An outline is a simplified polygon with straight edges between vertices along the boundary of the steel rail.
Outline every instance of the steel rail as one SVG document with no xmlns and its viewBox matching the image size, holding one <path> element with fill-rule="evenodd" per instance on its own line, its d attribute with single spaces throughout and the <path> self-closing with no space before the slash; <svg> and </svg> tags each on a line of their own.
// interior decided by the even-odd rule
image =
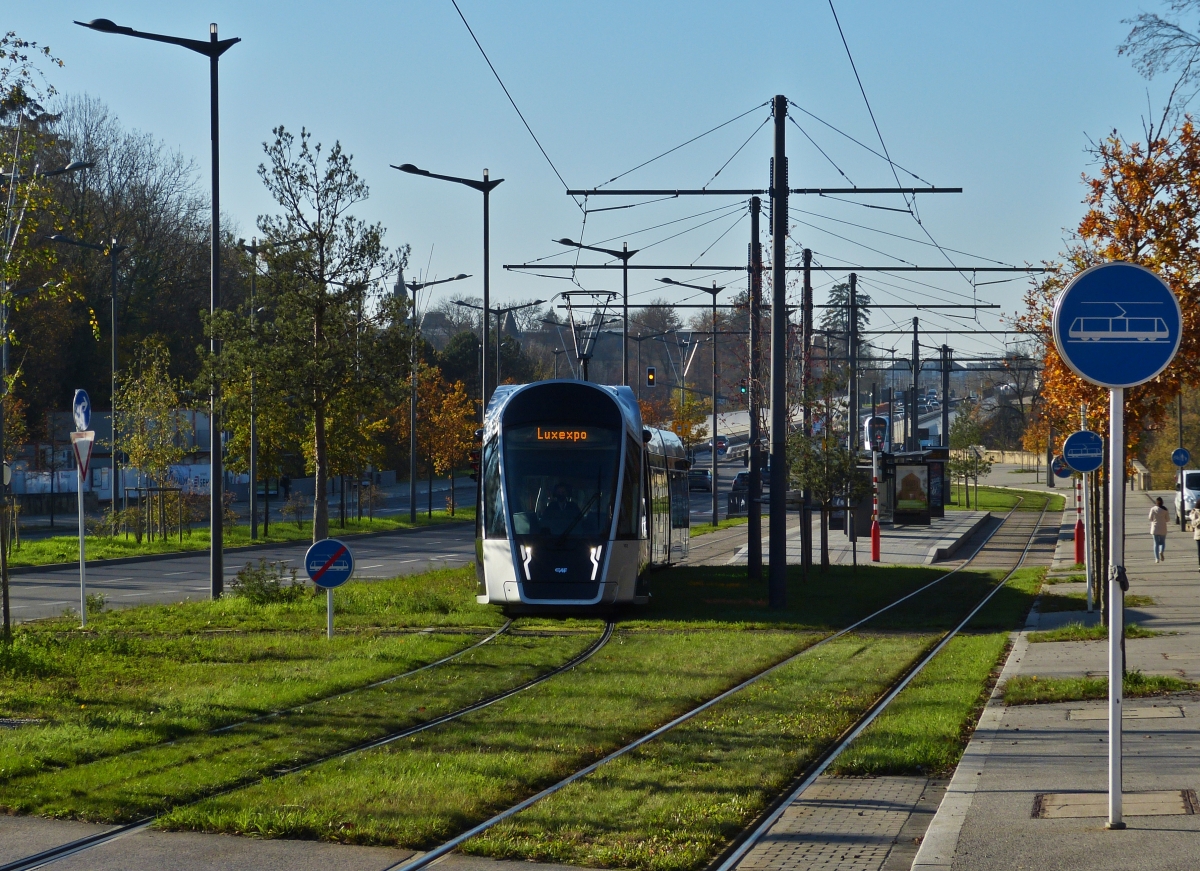
<svg viewBox="0 0 1200 871">
<path fill-rule="evenodd" d="M 959 566 L 850 625 L 758 673 L 659 727 L 522 801 L 482 822 L 418 857 L 389 866 L 383 871 L 419 871 L 452 852 L 467 841 L 615 760 L 672 730 L 711 708 L 715 705 L 811 652 L 849 633 L 876 617 L 965 569 L 980 553 L 1024 501 L 1022 497 L 1002 523 L 990 532 L 970 556 Z M 1004 585 L 1002 581 L 992 592 Z"/>
<path fill-rule="evenodd" d="M 484 709 L 544 682 L 587 661 L 608 643 L 615 628 L 615 621 L 608 620 L 599 638 L 583 651 L 564 664 L 521 684 L 480 700 L 451 712 L 391 734 L 331 753 L 290 768 L 275 771 L 268 775 L 255 774 L 225 788 L 208 793 L 201 797 L 172 806 L 170 810 L 187 807 L 212 798 L 228 794 L 265 780 L 273 780 L 313 768 L 323 763 L 387 745 Z M 33 871 L 82 852 L 149 828 L 160 814 L 137 820 L 110 830 L 82 838 L 0 865 L 0 871 Z"/>
<path fill-rule="evenodd" d="M 956 627 L 945 634 L 941 640 L 894 684 L 856 723 L 837 743 L 823 754 L 804 774 L 800 782 L 793 790 L 774 802 L 771 810 L 741 836 L 728 848 L 718 864 L 710 865 L 713 871 L 731 871 L 774 825 L 788 808 L 795 802 L 891 703 L 933 659 L 978 613 L 1023 565 L 1050 504 L 1048 499 L 1033 527 L 1023 550 L 1015 565 L 976 605 Z"/>
</svg>

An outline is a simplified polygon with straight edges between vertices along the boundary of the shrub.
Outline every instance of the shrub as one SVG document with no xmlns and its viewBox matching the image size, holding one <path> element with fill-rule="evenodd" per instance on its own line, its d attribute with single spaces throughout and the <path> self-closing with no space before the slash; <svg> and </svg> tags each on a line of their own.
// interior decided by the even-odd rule
<svg viewBox="0 0 1200 871">
<path fill-rule="evenodd" d="M 248 563 L 240 569 L 230 585 L 231 593 L 254 604 L 290 603 L 300 600 L 306 593 L 306 584 L 297 579 L 297 569 L 287 567 L 283 562 L 260 560 L 257 565 Z"/>
<path fill-rule="evenodd" d="M 292 493 L 279 511 L 283 517 L 292 519 L 295 523 L 298 529 L 302 527 L 303 519 L 308 513 L 310 506 L 304 495 L 299 493 Z"/>
</svg>

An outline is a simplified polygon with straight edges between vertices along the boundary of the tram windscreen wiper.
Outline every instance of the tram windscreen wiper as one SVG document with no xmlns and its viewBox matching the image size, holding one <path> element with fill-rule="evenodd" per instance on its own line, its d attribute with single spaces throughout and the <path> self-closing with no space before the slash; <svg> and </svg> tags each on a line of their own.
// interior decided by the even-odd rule
<svg viewBox="0 0 1200 871">
<path fill-rule="evenodd" d="M 601 494 L 597 491 L 586 504 L 576 517 L 556 540 L 555 544 L 560 545 L 565 541 L 567 537 L 575 527 L 584 517 L 593 504 Z"/>
</svg>

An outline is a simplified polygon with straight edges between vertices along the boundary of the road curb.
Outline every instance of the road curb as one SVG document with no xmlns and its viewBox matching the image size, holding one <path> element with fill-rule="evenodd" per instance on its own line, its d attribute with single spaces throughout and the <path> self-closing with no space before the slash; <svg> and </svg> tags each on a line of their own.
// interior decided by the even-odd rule
<svg viewBox="0 0 1200 871">
<path fill-rule="evenodd" d="M 136 563 L 157 562 L 192 557 L 209 553 L 207 548 L 188 551 L 176 551 L 167 553 L 93 560 L 86 560 L 87 567 L 102 567 Z M 439 524 L 362 533 L 350 533 L 338 536 L 338 538 L 354 540 L 392 535 L 413 533 L 442 526 L 452 526 L 474 521 L 456 521 Z M 10 576 L 78 568 L 78 561 L 27 566 L 9 566 L 8 571 Z M 271 548 L 306 544 L 304 539 L 290 541 L 274 542 L 225 548 L 223 552 L 227 554 L 256 551 Z"/>
</svg>

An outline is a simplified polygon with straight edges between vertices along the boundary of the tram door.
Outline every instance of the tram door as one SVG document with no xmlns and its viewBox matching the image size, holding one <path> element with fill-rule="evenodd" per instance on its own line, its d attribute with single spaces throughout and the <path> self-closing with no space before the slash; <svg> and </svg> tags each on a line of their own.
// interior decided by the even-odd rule
<svg viewBox="0 0 1200 871">
<path fill-rule="evenodd" d="M 670 484 L 667 470 L 654 465 L 649 465 L 651 510 L 650 514 L 651 544 L 651 561 L 656 564 L 664 564 L 669 561 L 670 553 L 671 515 L 671 499 Z M 658 458 L 651 455 L 651 464 Z"/>
</svg>

